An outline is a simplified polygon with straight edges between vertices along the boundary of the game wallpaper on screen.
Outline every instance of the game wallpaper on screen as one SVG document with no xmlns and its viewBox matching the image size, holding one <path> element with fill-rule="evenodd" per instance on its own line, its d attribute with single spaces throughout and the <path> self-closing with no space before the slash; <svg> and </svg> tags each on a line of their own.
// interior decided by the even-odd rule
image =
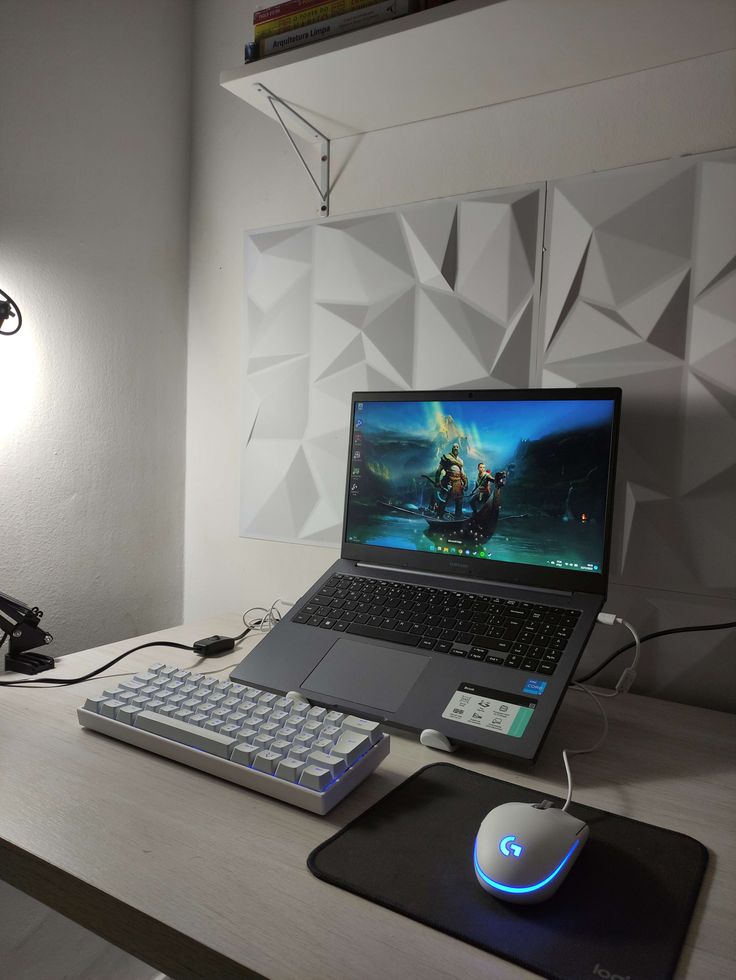
<svg viewBox="0 0 736 980">
<path fill-rule="evenodd" d="M 442 553 L 598 573 L 602 571 L 605 514 L 614 403 L 608 400 L 549 400 L 535 401 L 355 402 L 348 493 L 346 540 L 351 543 L 434 553 Z"/>
</svg>

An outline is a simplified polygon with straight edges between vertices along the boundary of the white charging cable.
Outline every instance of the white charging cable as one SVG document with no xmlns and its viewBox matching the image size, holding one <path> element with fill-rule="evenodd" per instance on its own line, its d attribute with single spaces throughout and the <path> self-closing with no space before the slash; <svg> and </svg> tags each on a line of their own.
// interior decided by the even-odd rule
<svg viewBox="0 0 736 980">
<path fill-rule="evenodd" d="M 635 655 L 631 665 L 622 672 L 612 691 L 592 691 L 581 683 L 573 682 L 569 688 L 574 691 L 580 691 L 586 694 L 592 699 L 599 711 L 603 720 L 603 733 L 596 743 L 588 748 L 582 749 L 564 749 L 562 755 L 567 778 L 567 798 L 561 810 L 566 811 L 572 802 L 572 776 L 569 759 L 572 755 L 592 753 L 601 747 L 607 736 L 609 727 L 608 719 L 600 698 L 612 698 L 629 691 L 635 679 L 641 650 L 640 639 L 637 632 L 631 624 L 614 614 L 606 613 L 600 613 L 597 618 L 598 622 L 606 626 L 623 625 L 631 632 L 635 643 Z"/>
<path fill-rule="evenodd" d="M 282 618 L 286 611 L 295 604 L 281 598 L 276 598 L 269 607 L 252 607 L 243 614 L 243 622 L 245 626 L 254 631 L 259 631 L 265 633 L 271 630 Z M 255 613 L 260 613 L 260 616 L 254 616 Z"/>
</svg>

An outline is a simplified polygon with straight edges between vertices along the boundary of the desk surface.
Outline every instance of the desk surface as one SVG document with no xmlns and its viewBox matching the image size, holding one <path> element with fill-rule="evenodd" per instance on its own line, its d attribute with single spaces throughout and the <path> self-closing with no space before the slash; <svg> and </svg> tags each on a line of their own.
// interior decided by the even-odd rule
<svg viewBox="0 0 736 980">
<path fill-rule="evenodd" d="M 178 980 L 260 977 L 312 980 L 375 978 L 523 978 L 529 972 L 313 878 L 306 868 L 306 857 L 313 848 L 421 766 L 448 758 L 419 745 L 416 739 L 392 732 L 392 752 L 376 773 L 325 818 L 312 815 L 78 727 L 75 711 L 87 694 L 103 690 L 109 679 L 58 690 L 0 689 L 0 877 Z M 692 835 L 709 847 L 711 859 L 677 977 L 730 980 L 736 973 L 733 921 L 736 893 L 733 813 L 736 796 L 732 757 L 736 720 L 727 714 L 631 695 L 606 703 L 611 724 L 608 742 L 596 754 L 574 758 L 575 800 Z M 536 767 L 522 770 L 470 751 L 451 758 L 456 764 L 555 794 L 565 793 L 561 748 L 593 743 L 600 732 L 600 720 L 589 698 L 569 692 Z M 189 643 L 204 634 L 238 632 L 238 617 L 222 617 L 77 654 L 63 661 L 54 676 L 75 676 L 142 642 L 156 638 Z M 193 654 L 166 648 L 132 655 L 109 672 L 139 671 L 154 659 L 190 667 Z M 248 639 L 236 654 L 205 663 L 201 669 L 226 673 L 254 644 Z"/>
</svg>

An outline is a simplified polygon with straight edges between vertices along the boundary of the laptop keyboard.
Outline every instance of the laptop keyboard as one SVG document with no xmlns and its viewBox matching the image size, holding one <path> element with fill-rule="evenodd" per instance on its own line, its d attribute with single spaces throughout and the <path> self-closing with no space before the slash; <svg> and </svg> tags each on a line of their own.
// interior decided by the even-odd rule
<svg viewBox="0 0 736 980">
<path fill-rule="evenodd" d="M 528 602 L 348 575 L 336 574 L 298 610 L 292 621 L 299 624 L 398 643 L 420 649 L 547 675 L 553 674 L 580 615 L 580 611 Z"/>
</svg>

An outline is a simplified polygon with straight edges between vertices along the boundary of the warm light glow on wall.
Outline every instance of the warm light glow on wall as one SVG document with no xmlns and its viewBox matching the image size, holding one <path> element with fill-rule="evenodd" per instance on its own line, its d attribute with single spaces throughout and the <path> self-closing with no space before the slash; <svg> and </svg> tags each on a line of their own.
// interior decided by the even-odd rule
<svg viewBox="0 0 736 980">
<path fill-rule="evenodd" d="M 40 374 L 40 361 L 38 347 L 32 330 L 25 324 L 18 334 L 8 337 L 0 337 L 0 446 L 7 445 L 10 440 L 22 433 L 23 428 L 29 421 L 38 397 Z"/>
</svg>

